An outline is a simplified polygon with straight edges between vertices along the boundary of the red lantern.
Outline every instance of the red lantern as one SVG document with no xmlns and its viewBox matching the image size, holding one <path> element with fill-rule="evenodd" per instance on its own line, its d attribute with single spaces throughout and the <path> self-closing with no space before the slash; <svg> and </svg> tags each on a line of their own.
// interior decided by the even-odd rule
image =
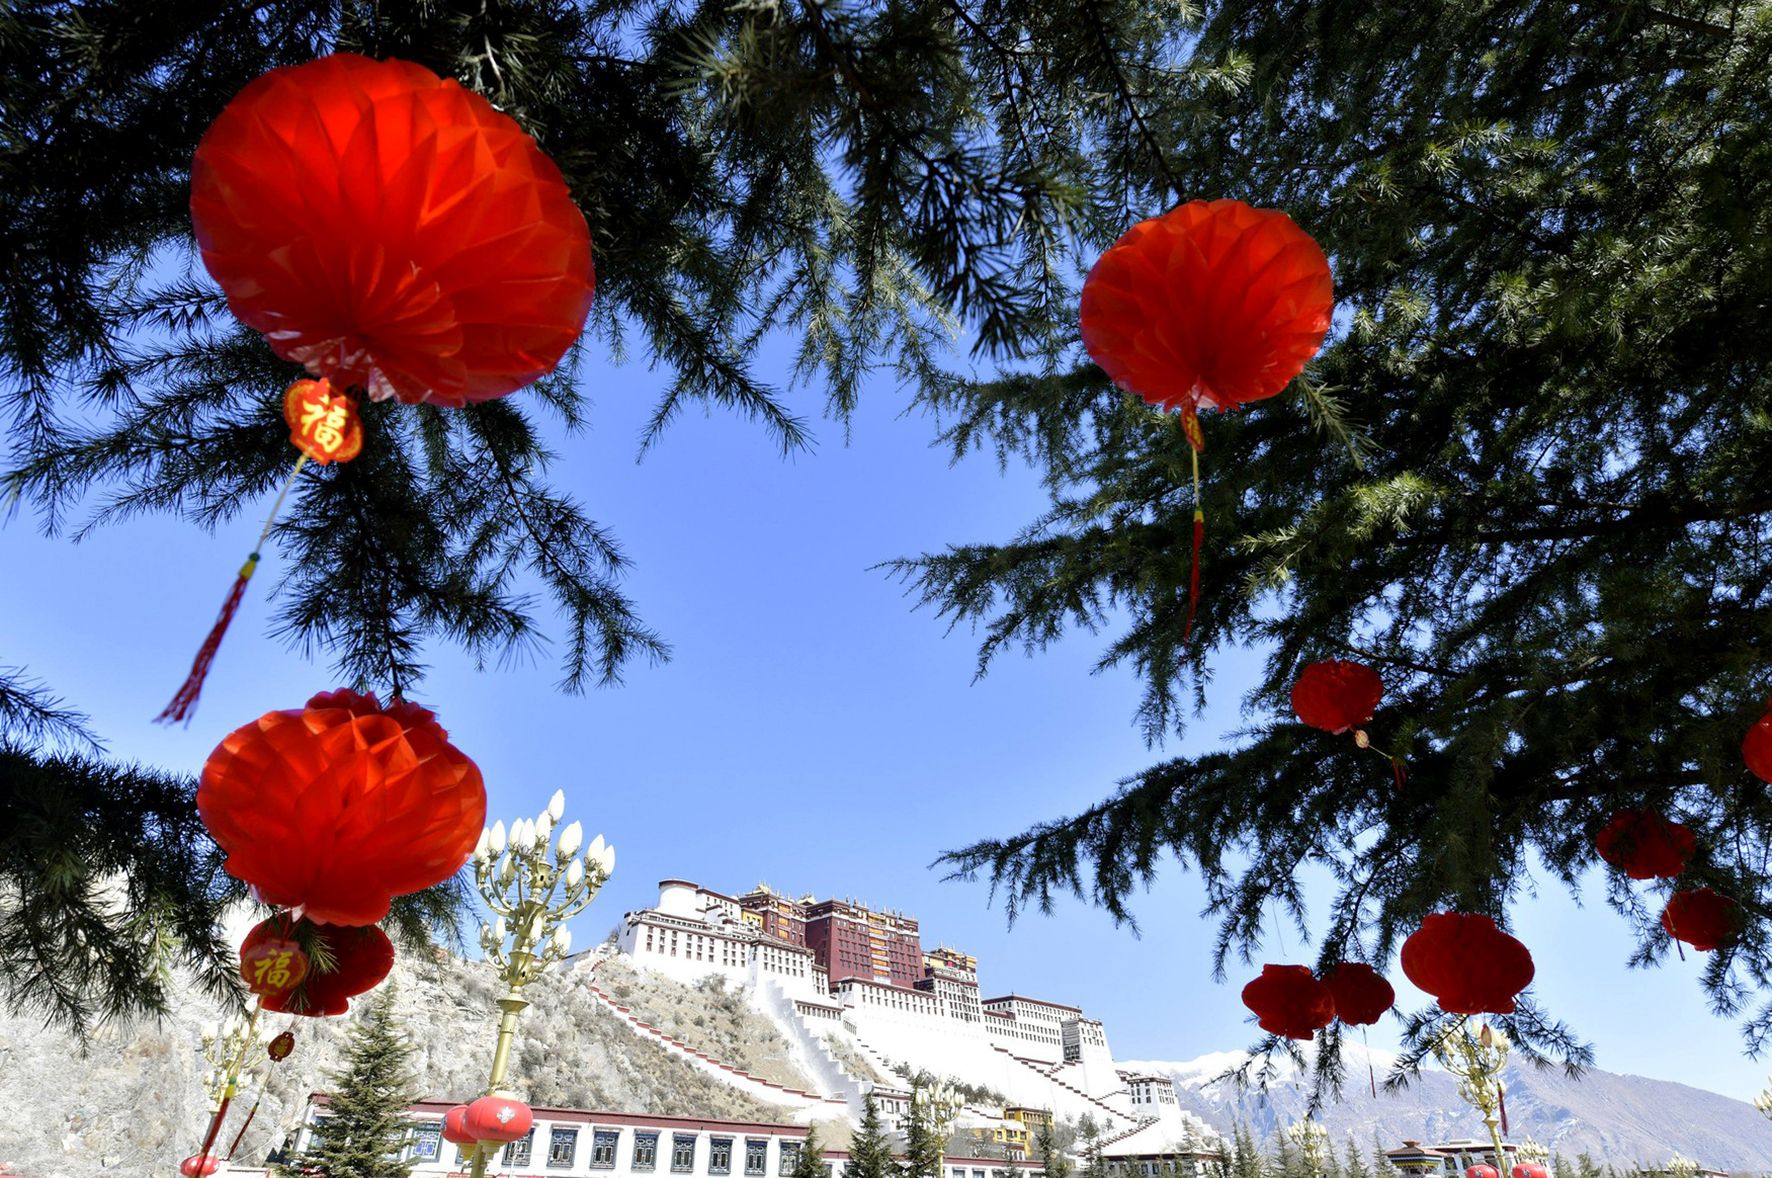
<svg viewBox="0 0 1772 1178">
<path fill-rule="evenodd" d="M 309 964 L 307 955 L 292 937 L 293 923 L 288 916 L 275 916 L 257 924 L 248 934 L 239 949 L 240 972 L 250 991 L 261 996 L 277 997 L 286 994 L 301 982 L 308 972 Z"/>
<path fill-rule="evenodd" d="M 1493 1166 L 1486 1164 L 1480 1163 L 1468 1167 L 1465 1173 L 1465 1178 L 1500 1178 L 1499 1171 Z"/>
<path fill-rule="evenodd" d="M 179 1172 L 187 1178 L 205 1178 L 216 1173 L 221 1163 L 219 1158 L 212 1154 L 190 1156 L 180 1163 Z"/>
<path fill-rule="evenodd" d="M 1689 944 L 1699 951 L 1711 951 L 1730 943 L 1739 931 L 1741 922 L 1740 908 L 1735 901 L 1706 887 L 1694 890 L 1677 891 L 1670 898 L 1661 917 L 1661 925 L 1669 935 Z"/>
<path fill-rule="evenodd" d="M 1521 1163 L 1513 1166 L 1511 1172 L 1512 1178 L 1550 1178 L 1548 1168 L 1541 1164 L 1535 1163 Z"/>
<path fill-rule="evenodd" d="M 229 873 L 255 886 L 265 904 L 300 909 L 315 922 L 367 925 L 386 916 L 392 896 L 414 892 L 448 879 L 469 859 L 482 827 L 487 797 L 475 763 L 456 750 L 428 710 L 402 701 L 383 708 L 374 696 L 340 691 L 313 696 L 305 709 L 272 712 L 230 734 L 207 759 L 197 797 L 204 823 L 228 856 L 225 866 Z"/>
<path fill-rule="evenodd" d="M 471 1103 L 463 1120 L 463 1127 L 474 1141 L 510 1142 L 522 1139 L 530 1130 L 532 1123 L 532 1111 L 527 1104 L 517 1099 L 499 1094 L 480 1097 Z"/>
<path fill-rule="evenodd" d="M 1328 1025 L 1335 1015 L 1334 999 L 1328 987 L 1316 979 L 1307 966 L 1266 964 L 1259 977 L 1247 984 L 1242 991 L 1242 1001 L 1258 1018 L 1258 1026 L 1271 1033 L 1298 1039 L 1311 1039 L 1316 1031 Z"/>
<path fill-rule="evenodd" d="M 1744 758 L 1750 770 L 1763 781 L 1772 784 L 1772 704 L 1768 712 L 1749 729 L 1743 741 L 1742 750 Z"/>
<path fill-rule="evenodd" d="M 346 393 L 334 390 L 330 381 L 297 380 L 285 393 L 284 416 L 291 429 L 290 441 L 306 458 L 321 465 L 351 460 L 360 454 L 363 443 L 363 431 L 354 402 Z"/>
<path fill-rule="evenodd" d="M 264 74 L 238 93 L 203 136 L 193 161 L 191 211 L 202 258 L 240 320 L 263 333 L 276 354 L 341 387 L 362 386 L 372 398 L 457 406 L 513 393 L 551 370 L 582 330 L 595 287 L 588 230 L 555 165 L 515 123 L 478 95 L 413 63 L 338 54 Z"/>
<path fill-rule="evenodd" d="M 1372 1025 L 1395 1004 L 1394 987 L 1368 964 L 1356 962 L 1340 962 L 1323 978 L 1333 997 L 1336 1017 L 1350 1025 Z"/>
<path fill-rule="evenodd" d="M 292 1032 L 285 1031 L 271 1039 L 266 1048 L 268 1057 L 274 1062 L 280 1062 L 292 1053 L 295 1045 L 295 1038 Z"/>
<path fill-rule="evenodd" d="M 1696 840 L 1692 831 L 1682 823 L 1665 820 L 1653 812 L 1627 809 L 1616 813 L 1596 837 L 1595 844 L 1599 854 L 1606 862 L 1623 871 L 1630 879 L 1673 878 L 1682 873 L 1695 851 Z"/>
<path fill-rule="evenodd" d="M 349 999 L 372 989 L 388 976 L 395 959 L 393 947 L 385 933 L 377 926 L 357 927 L 312 924 L 309 935 L 324 945 L 334 959 L 335 967 L 331 972 L 313 969 L 303 984 L 286 994 L 261 998 L 264 1010 L 313 1017 L 329 1016 L 348 1013 Z"/>
<path fill-rule="evenodd" d="M 444 1140 L 456 1145 L 473 1145 L 476 1140 L 466 1129 L 466 1119 L 469 1109 L 469 1105 L 461 1104 L 452 1107 L 446 1113 L 443 1123 L 442 1136 Z"/>
<path fill-rule="evenodd" d="M 1357 661 L 1323 660 L 1306 665 L 1292 688 L 1291 703 L 1300 720 L 1309 725 L 1337 735 L 1361 728 L 1371 720 L 1383 694 L 1383 683 L 1378 673 Z"/>
<path fill-rule="evenodd" d="M 1333 291 L 1328 263 L 1317 243 L 1278 210 L 1257 209 L 1236 200 L 1193 201 L 1134 226 L 1101 256 L 1086 279 L 1081 296 L 1080 328 L 1086 350 L 1116 384 L 1160 408 L 1179 410 L 1194 459 L 1195 512 L 1188 631 L 1198 597 L 1198 557 L 1204 517 L 1199 508 L 1198 453 L 1204 444 L 1195 414 L 1202 404 L 1227 409 L 1278 394 L 1319 350 L 1331 322 Z"/>
<path fill-rule="evenodd" d="M 1516 995 L 1531 982 L 1535 971 L 1529 950 L 1519 941 L 1500 930 L 1491 918 L 1483 914 L 1440 913 L 1427 916 L 1419 929 L 1404 942 L 1400 960 L 1405 974 L 1415 986 L 1436 997 L 1442 1009 L 1454 1014 L 1513 1013 Z"/>
</svg>

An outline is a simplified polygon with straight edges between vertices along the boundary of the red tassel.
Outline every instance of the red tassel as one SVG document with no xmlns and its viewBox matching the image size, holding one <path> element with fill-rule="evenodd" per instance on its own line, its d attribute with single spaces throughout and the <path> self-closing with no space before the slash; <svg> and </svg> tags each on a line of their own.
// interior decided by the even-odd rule
<svg viewBox="0 0 1772 1178">
<path fill-rule="evenodd" d="M 1190 635 L 1200 594 L 1200 555 L 1204 531 L 1204 519 L 1202 511 L 1196 510 L 1193 523 L 1188 614 L 1183 639 L 1184 644 Z"/>
<path fill-rule="evenodd" d="M 245 1133 L 252 1122 L 258 1109 L 262 1095 L 254 1104 L 231 1145 L 225 1161 L 231 1162 Z"/>
<path fill-rule="evenodd" d="M 1401 758 L 1394 756 L 1390 758 L 1397 790 L 1400 792 L 1404 790 L 1406 782 L 1406 775 Z"/>
<path fill-rule="evenodd" d="M 189 675 L 165 709 L 155 720 L 161 723 L 188 722 L 221 641 L 241 602 L 247 585 L 259 561 L 259 553 L 253 552 L 242 567 L 223 605 L 215 623 L 196 656 Z"/>
<path fill-rule="evenodd" d="M 1497 1079 L 1497 1097 L 1499 1106 L 1501 1130 L 1504 1137 L 1509 1134 L 1509 1128 L 1503 1084 Z"/>
</svg>

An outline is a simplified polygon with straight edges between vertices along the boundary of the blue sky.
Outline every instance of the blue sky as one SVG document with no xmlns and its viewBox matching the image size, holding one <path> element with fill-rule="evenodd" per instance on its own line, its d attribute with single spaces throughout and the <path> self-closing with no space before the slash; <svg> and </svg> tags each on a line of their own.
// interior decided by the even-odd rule
<svg viewBox="0 0 1772 1178">
<path fill-rule="evenodd" d="M 1082 901 L 1008 926 L 984 883 L 945 882 L 927 865 L 942 850 L 1090 805 L 1118 779 L 1175 750 L 1204 749 L 1233 729 L 1254 656 L 1220 652 L 1209 708 L 1182 743 L 1149 751 L 1132 723 L 1138 688 L 1128 675 L 1090 673 L 1099 642 L 1084 633 L 1031 660 L 1011 653 L 974 684 L 975 638 L 913 608 L 900 587 L 870 565 L 955 542 L 1006 538 L 1044 503 L 1033 476 L 981 454 L 951 468 L 926 416 L 903 414 L 905 396 L 883 380 L 865 398 L 847 446 L 840 425 L 823 423 L 817 450 L 782 462 L 759 427 L 723 414 L 686 413 L 639 464 L 638 438 L 662 380 L 638 364 L 608 370 L 588 363 L 582 377 L 595 402 L 590 431 L 558 440 L 556 478 L 616 532 L 636 566 L 627 585 L 646 620 L 675 646 L 671 663 L 631 668 L 626 685 L 577 697 L 557 695 L 558 655 L 481 673 L 450 650 L 432 651 L 433 673 L 417 692 L 485 771 L 495 817 L 534 816 L 555 788 L 566 790 L 569 815 L 617 844 L 618 876 L 572 930 L 579 945 L 601 937 L 625 911 L 652 903 L 657 879 L 682 875 L 727 892 L 765 881 L 784 891 L 850 896 L 918 916 L 926 945 L 944 941 L 979 956 L 982 987 L 1078 1004 L 1104 1021 L 1120 1058 L 1183 1059 L 1255 1040 L 1237 992 L 1263 961 L 1311 961 L 1291 930 L 1223 985 L 1213 982 L 1198 883 L 1174 867 L 1136 905 L 1144 936 L 1135 938 Z M 267 501 L 212 538 L 175 520 L 149 519 L 101 531 L 80 545 L 42 539 L 23 515 L 0 533 L 0 616 L 6 619 L 0 663 L 24 666 L 90 715 L 114 754 L 192 773 L 228 729 L 335 685 L 328 668 L 265 638 L 280 557 L 262 566 L 188 731 L 149 724 L 178 683 L 257 528 Z M 1702 954 L 1650 971 L 1625 969 L 1632 938 L 1594 878 L 1580 908 L 1554 882 L 1516 913 L 1517 932 L 1536 952 L 1539 997 L 1595 1044 L 1600 1066 L 1752 1098 L 1772 1066 L 1744 1059 L 1734 1025 L 1709 1014 L 1698 983 Z M 809 417 L 823 408 L 816 389 L 793 396 Z M 1406 1006 L 1423 1003 L 1391 964 Z M 1371 1044 L 1390 1048 L 1395 1036 L 1381 1023 Z"/>
</svg>

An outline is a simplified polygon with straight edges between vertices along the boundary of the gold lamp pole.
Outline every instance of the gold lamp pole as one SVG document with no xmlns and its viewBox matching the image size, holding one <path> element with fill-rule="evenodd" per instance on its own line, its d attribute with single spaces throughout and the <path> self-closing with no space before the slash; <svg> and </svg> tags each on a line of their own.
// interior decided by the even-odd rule
<svg viewBox="0 0 1772 1178">
<path fill-rule="evenodd" d="M 247 1052 L 257 1039 L 257 1025 L 260 1009 L 255 997 L 250 1014 L 246 1019 L 213 1024 L 202 1036 L 203 1054 L 212 1067 L 204 1084 L 211 1097 L 211 1117 L 203 1142 L 196 1156 L 201 1160 L 213 1155 L 217 1136 L 237 1090 L 239 1077 Z"/>
<path fill-rule="evenodd" d="M 586 909 L 613 872 L 616 852 L 599 834 L 579 858 L 583 829 L 577 820 L 562 828 L 550 859 L 550 837 L 564 810 L 564 792 L 556 790 L 546 809 L 535 820 L 517 819 L 508 834 L 501 819 L 483 833 L 472 858 L 478 890 L 496 919 L 481 925 L 480 944 L 487 960 L 495 965 L 508 990 L 496 1001 L 501 1013 L 487 1093 L 516 1099 L 514 1094 L 502 1092 L 518 1015 L 528 1004 L 521 992 L 536 976 L 569 953 L 571 936 L 562 923 Z M 499 1143 L 486 1142 L 475 1145 L 471 1170 L 474 1178 L 483 1178 L 488 1160 Z"/>
<path fill-rule="evenodd" d="M 912 1115 L 924 1117 L 937 1148 L 938 1159 L 945 1159 L 949 1135 L 963 1105 L 963 1097 L 945 1080 L 939 1078 L 927 1086 L 916 1090 Z M 937 1174 L 945 1167 L 945 1160 L 937 1160 Z"/>
<path fill-rule="evenodd" d="M 1434 1045 L 1432 1050 L 1449 1072 L 1458 1079 L 1460 1097 L 1479 1110 L 1488 1129 L 1495 1155 L 1495 1167 L 1501 1178 L 1509 1178 L 1507 1162 L 1498 1125 L 1501 1100 L 1501 1076 L 1511 1045 L 1505 1034 L 1485 1023 L 1474 1036 L 1469 1029 L 1469 1021 L 1466 1017 L 1450 1028 Z"/>
<path fill-rule="evenodd" d="M 1312 1178 L 1321 1178 L 1323 1171 L 1324 1152 L 1328 1138 L 1328 1131 L 1321 1125 L 1309 1117 L 1288 1127 L 1287 1134 L 1299 1149 L 1307 1169 Z"/>
</svg>

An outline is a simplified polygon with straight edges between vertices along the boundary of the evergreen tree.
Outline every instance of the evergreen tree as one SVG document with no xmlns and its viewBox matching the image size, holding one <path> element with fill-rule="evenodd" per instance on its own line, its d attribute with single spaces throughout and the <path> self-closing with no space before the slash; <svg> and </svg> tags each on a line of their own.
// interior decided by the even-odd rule
<svg viewBox="0 0 1772 1178">
<path fill-rule="evenodd" d="M 1266 1178 L 1267 1168 L 1265 1161 L 1255 1144 L 1252 1132 L 1247 1124 L 1238 1121 L 1233 1130 L 1233 1178 Z"/>
<path fill-rule="evenodd" d="M 1386 1153 L 1386 1145 L 1375 1130 L 1374 1134 L 1373 1161 L 1373 1170 L 1375 1178 L 1395 1178 L 1398 1172 Z"/>
<path fill-rule="evenodd" d="M 1051 1113 L 1049 1109 L 1046 1118 L 1040 1125 L 1036 1138 L 1035 1147 L 1045 1178 L 1070 1178 L 1073 1169 L 1065 1152 L 1056 1144 Z"/>
<path fill-rule="evenodd" d="M 892 1154 L 891 1146 L 886 1135 L 873 1094 L 870 1090 L 864 1097 L 862 1117 L 858 1128 L 852 1136 L 849 1160 L 845 1168 L 845 1178 L 896 1178 L 897 1170 Z"/>
<path fill-rule="evenodd" d="M 1346 1178 L 1373 1178 L 1372 1172 L 1368 1166 L 1356 1141 L 1350 1133 L 1346 1143 L 1342 1172 Z"/>
<path fill-rule="evenodd" d="M 332 1074 L 328 1116 L 315 1127 L 312 1140 L 305 1151 L 282 1169 L 285 1175 L 317 1175 L 321 1178 L 408 1178 L 413 1164 L 403 1156 L 413 1134 L 413 1122 L 404 1114 L 418 1094 L 409 1067 L 413 1046 L 395 1023 L 392 985 L 386 985 L 373 998 L 350 1025 L 342 1071 Z"/>
<path fill-rule="evenodd" d="M 1083 1164 L 1079 1178 L 1108 1178 L 1108 1166 L 1102 1151 L 1101 1130 L 1091 1115 L 1085 1113 L 1079 1123 L 1079 1135 L 1081 1140 Z"/>
<path fill-rule="evenodd" d="M 789 1178 L 824 1178 L 824 1167 L 822 1157 L 822 1147 L 817 1139 L 816 1130 L 809 1125 L 805 1140 L 796 1159 Z"/>
</svg>

